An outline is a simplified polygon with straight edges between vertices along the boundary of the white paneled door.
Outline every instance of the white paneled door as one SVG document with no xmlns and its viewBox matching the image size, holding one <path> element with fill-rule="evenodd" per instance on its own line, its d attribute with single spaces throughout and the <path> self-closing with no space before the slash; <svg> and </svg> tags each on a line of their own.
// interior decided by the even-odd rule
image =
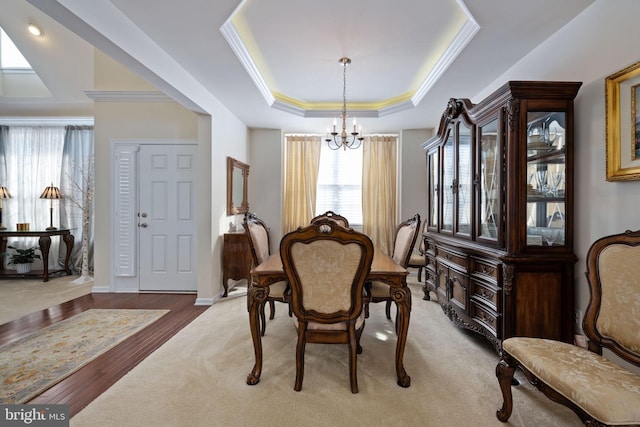
<svg viewBox="0 0 640 427">
<path fill-rule="evenodd" d="M 139 241 L 139 291 L 197 291 L 196 270 L 196 187 L 196 145 L 140 145 L 138 171 L 139 192 L 137 222 Z"/>
</svg>

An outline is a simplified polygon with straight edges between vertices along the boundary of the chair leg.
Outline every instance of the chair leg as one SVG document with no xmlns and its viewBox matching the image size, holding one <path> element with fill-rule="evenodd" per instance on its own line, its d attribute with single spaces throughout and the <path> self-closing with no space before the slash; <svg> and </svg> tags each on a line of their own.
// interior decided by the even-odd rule
<svg viewBox="0 0 640 427">
<path fill-rule="evenodd" d="M 422 283 L 422 273 L 423 267 L 421 266 L 419 267 L 418 268 L 418 282 Z"/>
<path fill-rule="evenodd" d="M 364 301 L 365 318 L 369 318 L 369 301 L 371 297 L 371 282 L 366 282 L 364 286 L 364 290 L 365 296 Z"/>
<path fill-rule="evenodd" d="M 357 374 L 357 348 L 358 346 L 356 337 L 355 326 L 353 323 L 348 326 L 349 344 L 348 343 L 349 351 L 349 366 L 350 380 L 351 390 L 353 394 L 358 393 Z"/>
<path fill-rule="evenodd" d="M 266 326 L 265 306 L 264 302 L 260 307 L 260 311 L 259 316 L 260 314 L 261 330 L 261 336 L 265 336 Z"/>
<path fill-rule="evenodd" d="M 495 413 L 498 419 L 503 422 L 507 422 L 512 413 L 513 403 L 511 387 L 515 370 L 515 366 L 511 366 L 504 358 L 496 365 L 496 376 L 498 380 L 503 397 L 503 406 Z"/>
<path fill-rule="evenodd" d="M 356 331 L 356 336 L 357 350 L 357 354 L 362 354 L 363 350 L 362 345 L 361 347 L 360 341 L 362 334 L 364 330 L 364 323 L 363 325 L 360 329 Z"/>
<path fill-rule="evenodd" d="M 385 311 L 387 319 L 391 319 L 390 313 L 391 305 L 391 301 L 389 300 L 387 300 L 386 303 Z"/>
<path fill-rule="evenodd" d="M 302 386 L 303 379 L 304 373 L 304 358 L 306 342 L 306 332 L 307 326 L 305 322 L 300 322 L 298 326 L 298 339 L 296 349 L 296 375 L 294 389 L 296 391 L 300 391 Z"/>
<path fill-rule="evenodd" d="M 270 312 L 270 314 L 269 319 L 272 320 L 274 319 L 275 313 L 275 304 L 274 300 L 269 300 Z"/>
</svg>

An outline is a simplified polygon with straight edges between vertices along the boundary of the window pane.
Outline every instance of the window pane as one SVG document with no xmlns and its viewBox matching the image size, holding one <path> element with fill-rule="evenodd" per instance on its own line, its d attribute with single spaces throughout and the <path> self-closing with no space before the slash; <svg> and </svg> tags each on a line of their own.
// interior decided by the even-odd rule
<svg viewBox="0 0 640 427">
<path fill-rule="evenodd" d="M 8 36 L 1 28 L 0 31 L 0 68 L 13 68 L 30 69 L 32 68 L 28 62 Z"/>
<path fill-rule="evenodd" d="M 322 145 L 317 187 L 316 210 L 316 216 L 329 210 L 346 217 L 350 225 L 362 225 L 362 147 L 354 150 L 350 149 L 345 150 L 341 149 L 335 150 L 329 149 L 327 145 Z"/>
</svg>

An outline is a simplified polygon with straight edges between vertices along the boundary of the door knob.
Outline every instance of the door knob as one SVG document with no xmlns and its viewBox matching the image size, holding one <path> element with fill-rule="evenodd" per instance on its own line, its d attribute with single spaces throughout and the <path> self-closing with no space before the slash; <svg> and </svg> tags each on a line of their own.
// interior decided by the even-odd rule
<svg viewBox="0 0 640 427">
<path fill-rule="evenodd" d="M 146 223 L 142 223 L 138 225 L 143 228 L 147 228 L 148 226 L 148 224 Z"/>
<path fill-rule="evenodd" d="M 146 212 L 142 212 L 140 216 L 144 218 L 148 217 L 147 216 L 147 213 Z"/>
</svg>

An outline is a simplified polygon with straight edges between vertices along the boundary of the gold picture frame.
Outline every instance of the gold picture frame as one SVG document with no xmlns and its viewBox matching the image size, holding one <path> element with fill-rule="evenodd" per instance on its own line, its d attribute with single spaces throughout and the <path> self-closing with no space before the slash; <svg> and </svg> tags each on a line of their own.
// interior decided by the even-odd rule
<svg viewBox="0 0 640 427">
<path fill-rule="evenodd" d="M 248 198 L 248 185 L 249 165 L 239 161 L 231 157 L 227 157 L 227 215 L 245 214 L 249 210 Z"/>
<path fill-rule="evenodd" d="M 605 78 L 606 128 L 606 181 L 623 181 L 640 180 L 640 62 L 637 62 Z"/>
</svg>

